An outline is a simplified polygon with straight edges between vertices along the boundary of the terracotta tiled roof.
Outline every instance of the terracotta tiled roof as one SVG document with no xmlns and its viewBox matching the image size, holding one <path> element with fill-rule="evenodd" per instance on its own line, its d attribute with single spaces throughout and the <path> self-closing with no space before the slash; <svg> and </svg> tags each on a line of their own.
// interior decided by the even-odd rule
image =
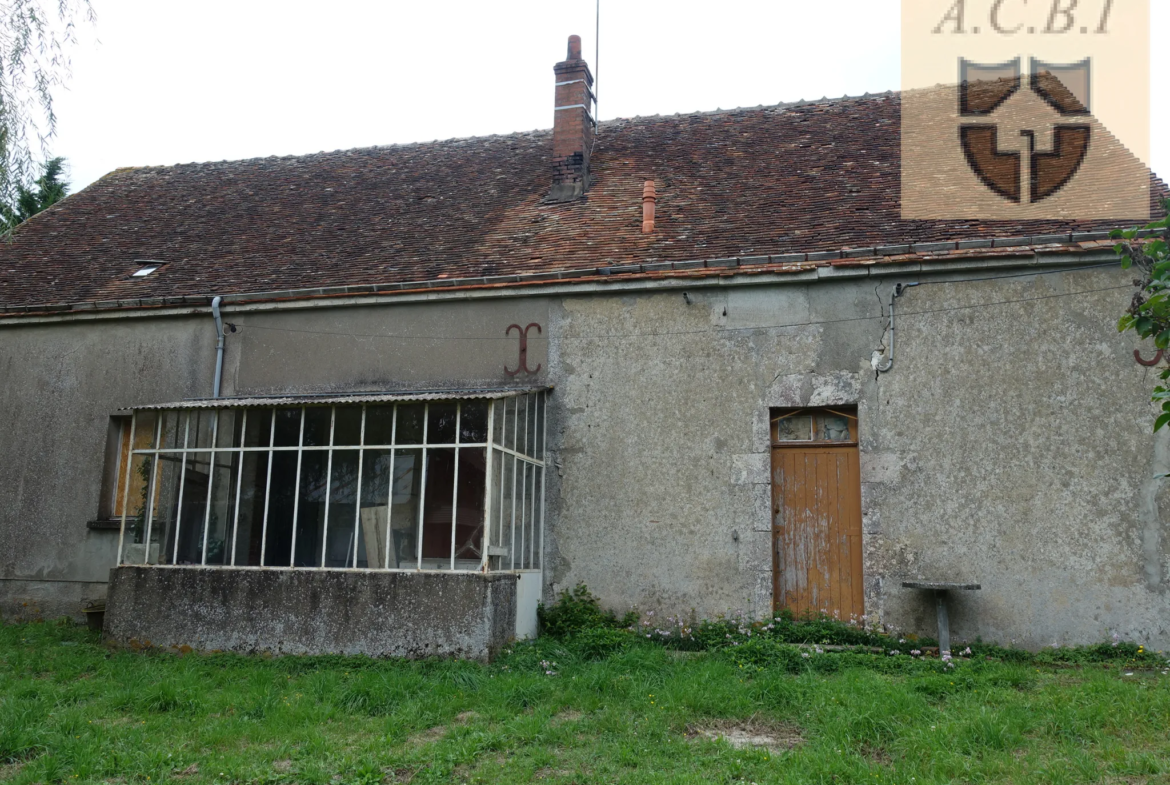
<svg viewBox="0 0 1170 785">
<path fill-rule="evenodd" d="M 546 131 L 279 158 L 117 170 L 23 225 L 0 250 L 0 312 L 37 305 L 264 292 L 312 288 L 411 282 L 652 264 L 722 258 L 783 256 L 855 249 L 942 241 L 1058 235 L 1109 228 L 1093 222 L 905 221 L 899 217 L 899 97 L 888 94 L 795 105 L 604 122 L 592 158 L 593 184 L 584 200 L 549 204 L 551 133 Z M 658 183 L 657 221 L 654 233 L 641 234 L 641 193 L 645 179 Z M 128 278 L 147 259 L 167 262 L 158 272 L 141 279 Z"/>
</svg>

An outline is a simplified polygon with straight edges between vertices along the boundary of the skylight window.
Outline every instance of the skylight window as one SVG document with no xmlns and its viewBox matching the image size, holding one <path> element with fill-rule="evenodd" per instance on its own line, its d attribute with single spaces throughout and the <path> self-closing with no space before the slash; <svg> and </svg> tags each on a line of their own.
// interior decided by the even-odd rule
<svg viewBox="0 0 1170 785">
<path fill-rule="evenodd" d="M 140 259 L 135 262 L 143 266 L 131 274 L 130 278 L 143 278 L 149 276 L 162 267 L 166 263 L 161 261 Z"/>
</svg>

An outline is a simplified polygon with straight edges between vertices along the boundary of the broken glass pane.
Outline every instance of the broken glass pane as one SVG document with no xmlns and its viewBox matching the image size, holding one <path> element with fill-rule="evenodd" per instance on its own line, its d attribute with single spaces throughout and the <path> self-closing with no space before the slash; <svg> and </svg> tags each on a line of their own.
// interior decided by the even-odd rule
<svg viewBox="0 0 1170 785">
<path fill-rule="evenodd" d="M 817 440 L 828 441 L 850 441 L 849 418 L 832 414 L 824 414 L 817 417 Z"/>
<path fill-rule="evenodd" d="M 778 419 L 777 424 L 777 441 L 808 441 L 812 439 L 812 423 L 813 419 L 811 415 L 795 415 Z"/>
</svg>

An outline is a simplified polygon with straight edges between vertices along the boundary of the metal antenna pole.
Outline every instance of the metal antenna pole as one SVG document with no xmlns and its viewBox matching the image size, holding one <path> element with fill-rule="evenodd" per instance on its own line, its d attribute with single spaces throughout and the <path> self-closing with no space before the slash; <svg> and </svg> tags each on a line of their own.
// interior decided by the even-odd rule
<svg viewBox="0 0 1170 785">
<path fill-rule="evenodd" d="M 599 108 L 598 95 L 599 73 L 599 40 L 600 18 L 600 0 L 596 0 L 595 9 L 595 49 L 594 72 L 594 83 L 593 87 L 594 101 L 594 117 L 595 127 L 599 122 Z"/>
</svg>

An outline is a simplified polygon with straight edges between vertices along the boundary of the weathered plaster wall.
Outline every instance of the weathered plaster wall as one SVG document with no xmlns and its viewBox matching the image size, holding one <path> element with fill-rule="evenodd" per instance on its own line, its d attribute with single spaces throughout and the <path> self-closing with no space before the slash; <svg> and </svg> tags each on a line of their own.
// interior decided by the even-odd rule
<svg viewBox="0 0 1170 785">
<path fill-rule="evenodd" d="M 487 660 L 499 653 L 515 633 L 516 574 L 481 575 L 461 573 L 316 570 L 228 570 L 209 568 L 154 568 L 122 566 L 112 570 L 104 633 L 105 640 L 120 645 L 185 650 L 285 654 L 358 654 L 401 657 L 451 656 Z"/>
<path fill-rule="evenodd" d="M 934 635 L 933 607 L 928 598 L 899 586 L 904 578 L 980 581 L 984 590 L 955 598 L 952 634 L 1031 645 L 1102 640 L 1112 632 L 1159 647 L 1169 647 L 1167 494 L 1160 479 L 1170 458 L 1167 437 L 1153 438 L 1148 397 L 1154 375 L 1133 361 L 1134 341 L 1113 327 L 1129 299 L 1129 277 L 1114 269 L 925 285 L 910 290 L 899 302 L 897 363 L 877 380 L 869 362 L 885 327 L 879 316 L 894 281 L 850 280 L 806 286 L 717 289 L 627 296 L 566 298 L 555 314 L 550 360 L 556 384 L 551 434 L 557 464 L 550 490 L 546 580 L 551 594 L 584 581 L 610 606 L 670 613 L 767 613 L 771 604 L 769 408 L 783 406 L 855 403 L 859 406 L 867 612 L 899 628 Z"/>
<path fill-rule="evenodd" d="M 899 300 L 897 359 L 893 371 L 876 379 L 869 362 L 885 327 L 881 314 L 895 280 L 944 280 L 938 276 L 857 279 L 650 293 L 607 292 L 560 297 L 310 309 L 294 312 L 224 313 L 239 329 L 228 337 L 224 394 L 552 383 L 545 598 L 583 581 L 613 607 L 708 615 L 738 610 L 761 615 L 771 610 L 769 411 L 772 407 L 856 403 L 859 407 L 867 611 L 896 627 L 933 634 L 935 620 L 928 599 L 899 587 L 904 578 L 977 580 L 985 590 L 956 598 L 953 634 L 1031 645 L 1099 640 L 1112 633 L 1169 648 L 1167 493 L 1159 476 L 1170 467 L 1170 436 L 1153 438 L 1148 394 L 1155 374 L 1133 362 L 1133 338 L 1116 332 L 1114 322 L 1129 300 L 1129 275 L 1106 269 L 919 286 Z M 84 529 L 96 510 L 108 416 L 123 406 L 208 395 L 214 361 L 214 334 L 208 314 L 3 329 L 0 351 L 7 446 L 0 459 L 0 611 L 9 619 L 36 606 L 45 615 L 76 612 L 82 598 L 102 595 L 117 535 Z M 531 375 L 506 375 L 516 364 L 517 337 L 503 335 L 509 324 L 541 323 L 543 339 L 530 342 Z M 1002 269 L 950 274 L 951 279 L 1012 273 Z"/>
</svg>

